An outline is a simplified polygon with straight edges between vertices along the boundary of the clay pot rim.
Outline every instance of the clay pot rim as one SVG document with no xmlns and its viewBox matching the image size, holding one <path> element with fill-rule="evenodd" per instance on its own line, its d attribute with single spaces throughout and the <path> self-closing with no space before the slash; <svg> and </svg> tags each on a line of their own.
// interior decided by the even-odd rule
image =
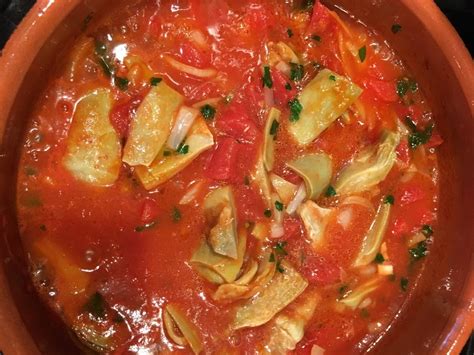
<svg viewBox="0 0 474 355">
<path fill-rule="evenodd" d="M 64 19 L 82 0 L 38 0 L 30 11 L 20 24 L 5 46 L 0 57 L 0 144 L 2 143 L 8 117 L 16 95 L 31 64 L 45 42 Z M 471 57 L 455 30 L 437 7 L 434 2 L 421 0 L 401 0 L 405 5 L 423 24 L 429 31 L 450 65 L 462 90 L 467 104 L 470 108 L 471 114 L 474 118 L 474 65 Z M 474 328 L 474 271 L 466 277 L 460 297 L 459 307 L 453 311 L 450 318 L 438 340 L 437 346 L 440 353 L 460 353 L 464 345 Z M 6 314 L 10 315 L 10 325 L 22 327 L 22 322 L 11 297 L 1 299 L 0 307 L 6 310 Z M 21 344 L 21 334 L 25 334 L 23 329 L 17 333 L 5 334 L 6 341 Z M 474 270 L 474 250 L 471 254 L 471 270 Z M 0 283 L 4 283 L 3 271 L 0 269 Z"/>
</svg>

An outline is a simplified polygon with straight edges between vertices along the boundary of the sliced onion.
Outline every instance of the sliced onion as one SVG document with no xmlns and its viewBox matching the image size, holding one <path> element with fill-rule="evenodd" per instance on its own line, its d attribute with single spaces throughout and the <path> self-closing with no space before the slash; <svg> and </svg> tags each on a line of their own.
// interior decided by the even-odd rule
<svg viewBox="0 0 474 355">
<path fill-rule="evenodd" d="M 348 229 L 351 223 L 353 215 L 353 210 L 350 208 L 345 208 L 338 214 L 337 219 L 338 223 L 346 230 Z"/>
<path fill-rule="evenodd" d="M 264 96 L 265 106 L 268 108 L 272 107 L 275 105 L 274 101 L 274 97 L 273 90 L 265 86 L 264 89 Z"/>
<path fill-rule="evenodd" d="M 213 77 L 217 75 L 217 71 L 216 70 L 212 68 L 202 69 L 198 68 L 182 63 L 175 59 L 169 56 L 165 56 L 165 60 L 174 68 L 180 71 L 193 76 L 201 78 L 209 78 Z"/>
<path fill-rule="evenodd" d="M 199 113 L 197 109 L 185 106 L 182 106 L 179 110 L 176 118 L 174 126 L 172 130 L 168 139 L 167 144 L 171 149 L 176 150 L 183 141 L 190 129 Z"/>
<path fill-rule="evenodd" d="M 393 270 L 393 265 L 389 264 L 380 264 L 378 265 L 377 266 L 377 270 L 379 275 L 387 276 L 389 275 L 393 275 L 394 271 Z"/>
<path fill-rule="evenodd" d="M 189 34 L 189 38 L 190 38 L 192 42 L 202 49 L 204 49 L 208 48 L 208 44 L 205 36 L 204 33 L 198 30 L 192 30 Z"/>
<path fill-rule="evenodd" d="M 273 239 L 278 239 L 284 236 L 284 228 L 282 224 L 274 223 L 272 223 L 271 228 L 270 238 Z"/>
<path fill-rule="evenodd" d="M 373 204 L 366 198 L 359 196 L 350 196 L 346 198 L 341 202 L 341 205 L 359 205 L 367 208 L 371 210 L 371 212 L 375 213 L 375 210 Z"/>
<path fill-rule="evenodd" d="M 283 61 L 279 61 L 275 67 L 278 70 L 288 76 L 290 75 L 291 71 L 291 67 L 287 63 Z"/>
<path fill-rule="evenodd" d="M 311 355 L 323 355 L 325 353 L 325 349 L 317 345 L 313 345 L 311 349 Z"/>
<path fill-rule="evenodd" d="M 297 192 L 295 196 L 291 202 L 287 205 L 286 212 L 291 215 L 295 213 L 306 197 L 306 188 L 304 183 L 302 183 L 299 187 Z"/>
<path fill-rule="evenodd" d="M 201 190 L 204 184 L 204 183 L 203 179 L 193 184 L 183 196 L 179 202 L 180 205 L 186 205 L 194 201 Z"/>
</svg>

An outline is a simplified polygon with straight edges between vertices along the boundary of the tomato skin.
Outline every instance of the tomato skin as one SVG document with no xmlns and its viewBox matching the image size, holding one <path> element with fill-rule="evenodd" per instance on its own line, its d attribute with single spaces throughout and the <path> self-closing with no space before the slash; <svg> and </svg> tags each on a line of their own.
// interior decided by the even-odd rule
<svg viewBox="0 0 474 355">
<path fill-rule="evenodd" d="M 274 87 L 274 98 L 277 104 L 281 106 L 287 106 L 289 101 L 296 96 L 296 88 L 285 75 L 278 70 L 274 69 L 272 72 L 272 76 Z M 289 84 L 291 87 L 290 91 L 285 87 Z"/>
<path fill-rule="evenodd" d="M 210 64 L 210 60 L 206 54 L 202 51 L 198 49 L 192 44 L 188 41 L 184 41 L 180 44 L 179 51 L 180 57 L 184 63 L 196 67 L 202 68 Z"/>
<path fill-rule="evenodd" d="M 399 97 L 396 91 L 396 86 L 394 82 L 391 82 L 374 79 L 370 79 L 365 81 L 366 88 L 373 92 L 376 98 L 384 102 L 393 103 L 398 101 Z"/>
<path fill-rule="evenodd" d="M 237 176 L 237 164 L 239 145 L 237 141 L 230 137 L 219 138 L 211 159 L 207 167 L 206 172 L 207 177 L 219 181 L 235 181 Z"/>
<path fill-rule="evenodd" d="M 330 14 L 328 8 L 322 5 L 320 1 L 316 1 L 313 7 L 313 10 L 309 26 L 309 30 L 313 32 L 320 33 L 327 31 L 328 28 L 331 23 L 332 19 Z"/>
<path fill-rule="evenodd" d="M 148 198 L 147 198 L 143 201 L 141 209 L 141 222 L 145 223 L 149 223 L 154 221 L 158 215 L 159 213 L 159 208 L 157 203 L 154 199 Z"/>
<path fill-rule="evenodd" d="M 439 133 L 434 133 L 426 145 L 427 148 L 434 148 L 442 144 L 444 141 L 440 135 Z"/>
<path fill-rule="evenodd" d="M 219 131 L 228 135 L 241 142 L 251 143 L 255 142 L 259 134 L 258 128 L 254 122 L 245 111 L 241 105 L 237 106 L 235 105 L 222 113 L 216 122 L 216 126 Z"/>
<path fill-rule="evenodd" d="M 127 136 L 128 134 L 130 123 L 135 112 L 138 107 L 143 100 L 143 96 L 138 96 L 132 98 L 124 103 L 114 106 L 111 113 L 110 118 L 111 123 L 115 129 L 118 134 L 123 138 Z"/>
</svg>

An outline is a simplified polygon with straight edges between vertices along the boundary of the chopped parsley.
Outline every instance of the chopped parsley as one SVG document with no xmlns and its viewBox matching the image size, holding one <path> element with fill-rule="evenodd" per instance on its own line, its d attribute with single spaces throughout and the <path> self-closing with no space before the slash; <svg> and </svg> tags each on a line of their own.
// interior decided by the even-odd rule
<svg viewBox="0 0 474 355">
<path fill-rule="evenodd" d="M 306 10 L 310 10 L 314 5 L 314 0 L 303 0 L 302 5 L 302 9 Z"/>
<path fill-rule="evenodd" d="M 83 23 L 82 29 L 83 31 L 86 30 L 89 24 L 93 17 L 93 13 L 90 13 L 84 18 Z"/>
<path fill-rule="evenodd" d="M 162 80 L 162 78 L 158 77 L 152 77 L 150 80 L 150 85 L 153 86 L 157 86 Z"/>
<path fill-rule="evenodd" d="M 346 284 L 344 284 L 340 286 L 338 290 L 339 294 L 341 297 L 344 296 L 349 289 L 349 286 Z"/>
<path fill-rule="evenodd" d="M 433 235 L 433 230 L 431 226 L 429 225 L 423 225 L 421 229 L 421 232 L 427 237 L 431 237 L 429 236 Z"/>
<path fill-rule="evenodd" d="M 26 175 L 28 176 L 32 176 L 37 175 L 37 170 L 34 168 L 30 166 L 26 166 L 24 169 Z"/>
<path fill-rule="evenodd" d="M 396 23 L 392 25 L 391 28 L 392 33 L 396 34 L 401 31 L 402 27 L 400 24 Z"/>
<path fill-rule="evenodd" d="M 105 43 L 98 41 L 96 41 L 95 46 L 95 52 L 97 56 L 99 64 L 102 68 L 106 76 L 111 77 L 113 76 L 115 72 L 115 68 L 111 62 L 110 58 L 107 54 L 107 47 Z"/>
<path fill-rule="evenodd" d="M 264 214 L 265 217 L 270 218 L 272 215 L 272 211 L 269 209 L 265 209 Z"/>
<path fill-rule="evenodd" d="M 286 83 L 285 85 L 285 89 L 288 91 L 292 90 L 292 87 L 290 83 Z"/>
<path fill-rule="evenodd" d="M 406 278 L 402 277 L 400 280 L 400 286 L 403 292 L 407 291 L 409 280 Z"/>
<path fill-rule="evenodd" d="M 367 49 L 366 51 L 366 47 L 365 45 L 359 49 L 358 52 L 359 58 L 362 64 L 365 61 L 366 57 Z"/>
<path fill-rule="evenodd" d="M 313 34 L 311 37 L 311 39 L 315 41 L 320 43 L 322 40 L 322 39 L 319 35 Z"/>
<path fill-rule="evenodd" d="M 290 63 L 290 69 L 291 67 L 290 75 L 290 79 L 293 81 L 301 81 L 304 75 L 304 69 L 303 65 L 298 64 L 294 63 Z"/>
<path fill-rule="evenodd" d="M 284 269 L 281 265 L 282 259 L 289 254 L 287 252 L 285 249 L 287 242 L 277 242 L 273 247 L 274 253 L 273 251 L 270 255 L 269 262 L 276 262 L 276 270 L 281 273 L 284 273 Z"/>
<path fill-rule="evenodd" d="M 392 205 L 394 204 L 395 200 L 393 195 L 387 195 L 384 199 L 384 203 Z"/>
<path fill-rule="evenodd" d="M 409 252 L 413 259 L 416 260 L 420 259 L 427 255 L 427 248 L 426 243 L 427 242 L 423 241 L 419 243 L 418 243 L 416 247 L 409 249 Z"/>
<path fill-rule="evenodd" d="M 361 318 L 368 318 L 370 316 L 369 312 L 366 308 L 362 308 L 364 309 L 361 309 L 360 314 Z"/>
<path fill-rule="evenodd" d="M 276 270 L 281 273 L 284 273 L 285 269 L 283 268 L 281 264 L 281 260 L 278 260 L 276 264 Z"/>
<path fill-rule="evenodd" d="M 200 108 L 200 111 L 202 115 L 206 120 L 210 120 L 214 119 L 216 113 L 216 109 L 212 106 L 208 104 L 205 105 Z"/>
<path fill-rule="evenodd" d="M 397 94 L 401 97 L 403 97 L 410 91 L 415 93 L 418 89 L 418 85 L 416 81 L 412 79 L 404 77 L 405 78 L 402 78 L 397 81 L 396 90 Z"/>
<path fill-rule="evenodd" d="M 174 207 L 172 213 L 172 218 L 174 222 L 179 222 L 181 220 L 182 216 L 181 211 L 176 207 Z"/>
<path fill-rule="evenodd" d="M 385 260 L 384 256 L 380 253 L 377 253 L 375 259 L 374 258 L 375 263 L 380 264 L 382 264 Z"/>
<path fill-rule="evenodd" d="M 279 122 L 277 120 L 273 120 L 273 121 L 270 128 L 270 135 L 275 136 L 276 136 L 277 133 L 279 128 Z"/>
<path fill-rule="evenodd" d="M 270 253 L 269 262 L 275 262 L 276 258 L 275 259 L 275 254 L 273 252 L 271 254 Z"/>
<path fill-rule="evenodd" d="M 95 292 L 94 294 L 90 296 L 89 300 L 87 302 L 84 306 L 85 311 L 87 312 L 95 318 L 98 319 L 104 319 L 106 314 L 106 309 L 107 305 L 105 300 L 103 296 L 98 292 Z"/>
<path fill-rule="evenodd" d="M 185 144 L 183 143 L 185 142 L 181 143 L 180 144 L 177 149 L 178 150 L 176 150 L 178 154 L 180 154 L 184 155 L 188 153 L 189 151 L 189 145 Z"/>
<path fill-rule="evenodd" d="M 122 91 L 126 91 L 128 89 L 129 81 L 128 79 L 123 77 L 118 77 L 118 76 L 114 78 L 114 82 L 117 87 Z"/>
<path fill-rule="evenodd" d="M 283 203 L 279 201 L 275 201 L 275 208 L 279 211 L 283 211 L 284 207 Z"/>
<path fill-rule="evenodd" d="M 273 82 L 270 71 L 270 67 L 268 66 L 264 66 L 264 71 L 262 79 L 264 88 L 265 86 L 272 89 L 273 85 Z"/>
<path fill-rule="evenodd" d="M 419 146 L 427 143 L 431 138 L 434 125 L 431 123 L 425 128 L 423 130 L 419 130 L 416 125 L 408 115 L 405 119 L 406 125 L 410 128 L 412 132 L 408 135 L 408 144 L 411 149 L 415 149 Z"/>
<path fill-rule="evenodd" d="M 329 80 L 334 81 L 336 81 L 336 76 L 334 75 L 330 75 L 329 78 Z"/>
<path fill-rule="evenodd" d="M 156 221 L 152 221 L 154 222 L 146 223 L 146 224 L 135 227 L 135 232 L 139 232 L 137 233 L 143 232 L 154 227 L 157 223 Z"/>
<path fill-rule="evenodd" d="M 275 252 L 277 255 L 284 256 L 288 255 L 287 251 L 285 249 L 287 242 L 277 242 L 275 246 L 274 247 Z"/>
<path fill-rule="evenodd" d="M 163 156 L 167 157 L 171 155 L 172 153 L 172 152 L 168 150 L 164 150 L 166 151 L 163 151 Z"/>
<path fill-rule="evenodd" d="M 290 100 L 288 104 L 290 109 L 290 120 L 291 122 L 295 122 L 299 120 L 301 112 L 303 108 L 297 97 L 292 100 Z"/>
<path fill-rule="evenodd" d="M 337 193 L 333 186 L 330 185 L 326 190 L 325 195 L 327 197 L 332 197 L 336 195 Z"/>
<path fill-rule="evenodd" d="M 287 34 L 289 38 L 293 37 L 293 32 L 289 27 L 287 30 Z"/>
</svg>

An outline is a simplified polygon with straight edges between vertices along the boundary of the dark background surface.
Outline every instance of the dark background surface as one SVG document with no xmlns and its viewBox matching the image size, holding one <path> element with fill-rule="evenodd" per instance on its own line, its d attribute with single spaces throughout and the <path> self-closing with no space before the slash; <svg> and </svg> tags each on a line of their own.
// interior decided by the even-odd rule
<svg viewBox="0 0 474 355">
<path fill-rule="evenodd" d="M 471 54 L 474 55 L 474 0 L 436 0 L 436 2 L 454 26 L 463 39 Z M 1 49 L 11 33 L 35 1 L 33 0 L 0 0 L 0 49 Z M 474 355 L 474 337 L 473 335 L 463 351 L 462 355 Z"/>
</svg>

